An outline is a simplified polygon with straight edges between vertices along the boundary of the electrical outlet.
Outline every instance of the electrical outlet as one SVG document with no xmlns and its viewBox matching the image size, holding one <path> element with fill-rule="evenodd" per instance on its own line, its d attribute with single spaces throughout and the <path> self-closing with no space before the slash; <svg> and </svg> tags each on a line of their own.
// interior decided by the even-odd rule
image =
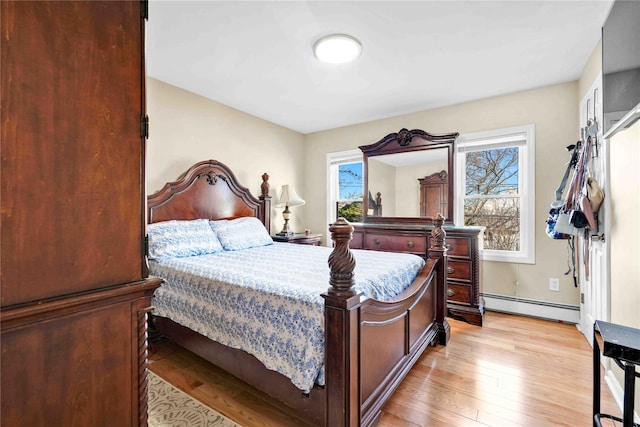
<svg viewBox="0 0 640 427">
<path fill-rule="evenodd" d="M 557 278 L 549 278 L 549 290 L 558 292 L 560 290 L 560 286 L 559 279 Z"/>
</svg>

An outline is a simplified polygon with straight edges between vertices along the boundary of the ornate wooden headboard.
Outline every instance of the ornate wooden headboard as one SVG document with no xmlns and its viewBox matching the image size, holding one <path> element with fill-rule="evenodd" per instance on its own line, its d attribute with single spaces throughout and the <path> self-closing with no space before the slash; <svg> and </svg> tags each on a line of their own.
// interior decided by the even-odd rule
<svg viewBox="0 0 640 427">
<path fill-rule="evenodd" d="M 156 193 L 147 197 L 147 222 L 152 223 L 170 220 L 215 219 L 231 219 L 241 217 L 254 216 L 260 219 L 270 232 L 270 224 L 271 198 L 269 194 L 268 174 L 262 174 L 261 197 L 255 198 L 247 188 L 239 184 L 233 172 L 224 164 L 215 160 L 206 160 L 198 163 L 189 168 L 177 181 L 167 183 L 163 188 Z"/>
</svg>

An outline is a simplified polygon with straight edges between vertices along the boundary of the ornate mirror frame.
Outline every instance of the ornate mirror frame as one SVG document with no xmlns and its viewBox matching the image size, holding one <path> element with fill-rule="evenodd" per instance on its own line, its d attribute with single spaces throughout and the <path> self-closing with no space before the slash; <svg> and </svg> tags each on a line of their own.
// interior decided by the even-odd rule
<svg viewBox="0 0 640 427">
<path fill-rule="evenodd" d="M 447 150 L 448 200 L 446 212 L 441 212 L 446 218 L 445 223 L 453 224 L 454 194 L 454 143 L 460 133 L 438 134 L 431 134 L 420 129 L 408 130 L 404 128 L 398 132 L 389 134 L 376 143 L 359 147 L 363 154 L 364 195 L 370 194 L 369 179 L 369 159 L 373 157 L 378 156 L 401 153 L 408 153 L 443 148 Z M 431 224 L 433 218 L 429 217 L 393 216 L 384 216 L 384 208 L 381 215 L 376 213 L 368 215 L 370 209 L 377 211 L 378 206 L 370 206 L 371 202 L 370 197 L 364 197 L 363 216 L 363 222 L 387 224 L 391 223 L 414 224 Z M 383 206 L 385 196 L 383 192 L 382 197 Z M 417 193 L 416 198 L 420 197 Z"/>
</svg>

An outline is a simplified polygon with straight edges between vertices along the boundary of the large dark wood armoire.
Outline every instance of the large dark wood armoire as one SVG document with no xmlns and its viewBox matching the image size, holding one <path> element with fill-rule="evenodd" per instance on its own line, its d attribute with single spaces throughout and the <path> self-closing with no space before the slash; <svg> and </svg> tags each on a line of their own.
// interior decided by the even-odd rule
<svg viewBox="0 0 640 427">
<path fill-rule="evenodd" d="M 145 141 L 141 127 L 145 111 L 144 82 L 144 3 L 133 1 L 1 1 L 1 11 L 1 265 L 1 426 L 146 426 L 146 321 L 152 293 L 160 281 L 148 276 L 144 254 L 145 204 L 144 177 Z"/>
<path fill-rule="evenodd" d="M 448 211 L 448 174 L 445 170 L 418 179 L 420 187 L 420 216 L 433 218 L 439 213 Z"/>
</svg>

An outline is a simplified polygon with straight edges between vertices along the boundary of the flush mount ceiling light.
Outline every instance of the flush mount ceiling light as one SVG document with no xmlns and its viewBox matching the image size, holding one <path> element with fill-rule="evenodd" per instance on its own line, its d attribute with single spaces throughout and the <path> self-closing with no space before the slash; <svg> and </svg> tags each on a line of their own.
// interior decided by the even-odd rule
<svg viewBox="0 0 640 427">
<path fill-rule="evenodd" d="M 353 37 L 343 34 L 333 34 L 322 37 L 314 43 L 313 48 L 315 56 L 320 60 L 328 63 L 339 64 L 353 61 L 359 57 L 362 51 L 362 47 L 359 41 Z"/>
</svg>

